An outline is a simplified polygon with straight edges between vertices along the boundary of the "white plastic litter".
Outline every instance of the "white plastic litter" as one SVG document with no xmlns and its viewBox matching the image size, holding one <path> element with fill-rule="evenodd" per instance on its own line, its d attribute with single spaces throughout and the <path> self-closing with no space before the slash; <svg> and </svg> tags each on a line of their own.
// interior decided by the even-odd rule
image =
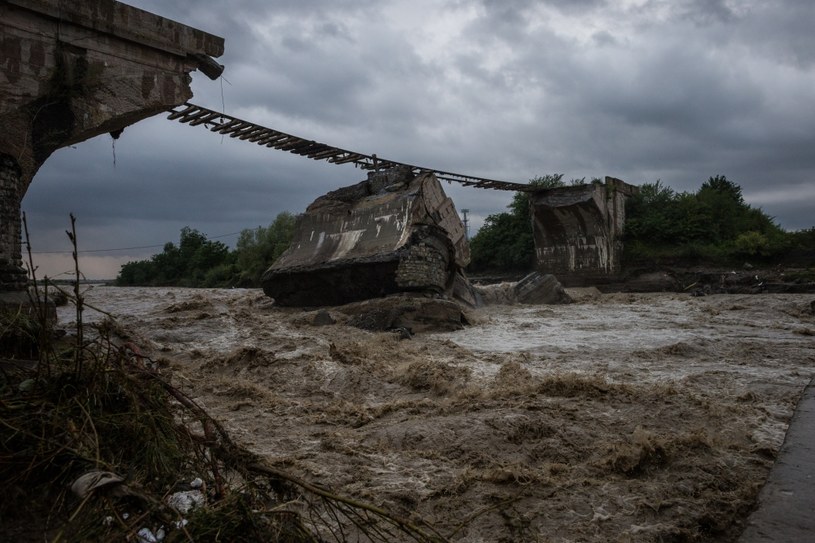
<svg viewBox="0 0 815 543">
<path fill-rule="evenodd" d="M 195 509 L 205 504 L 206 498 L 202 491 L 193 489 L 195 490 L 181 491 L 168 496 L 167 501 L 168 505 L 177 511 L 182 514 L 186 514 Z"/>
<path fill-rule="evenodd" d="M 155 533 L 151 530 L 147 528 L 141 528 L 137 533 L 137 543 L 160 543 L 164 538 L 164 531 L 161 529 Z M 162 535 L 159 538 L 159 532 Z"/>
<path fill-rule="evenodd" d="M 80 498 L 84 499 L 92 492 L 98 489 L 105 488 L 107 491 L 112 489 L 112 493 L 117 496 L 121 496 L 130 495 L 130 490 L 123 484 L 124 478 L 110 471 L 98 470 L 93 470 L 83 474 L 75 480 L 71 486 L 71 490 Z"/>
</svg>

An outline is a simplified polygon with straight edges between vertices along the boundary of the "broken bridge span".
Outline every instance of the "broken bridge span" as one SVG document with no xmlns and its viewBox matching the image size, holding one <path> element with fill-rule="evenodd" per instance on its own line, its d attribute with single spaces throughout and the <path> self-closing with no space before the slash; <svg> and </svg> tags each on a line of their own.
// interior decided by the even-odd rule
<svg viewBox="0 0 815 543">
<path fill-rule="evenodd" d="M 202 126 L 214 133 L 266 147 L 289 152 L 314 160 L 325 160 L 334 164 L 351 164 L 375 174 L 382 172 L 409 172 L 412 176 L 433 175 L 434 179 L 457 183 L 469 187 L 530 193 L 529 197 L 536 252 L 536 267 L 538 271 L 564 277 L 569 284 L 583 284 L 597 281 L 604 282 L 621 271 L 622 236 L 625 217 L 625 200 L 636 192 L 637 188 L 618 179 L 606 176 L 604 184 L 597 183 L 548 189 L 541 189 L 532 185 L 483 178 L 402 163 L 340 148 L 266 127 L 188 102 L 172 111 L 167 118 L 193 126 Z M 307 257 L 311 266 L 325 266 L 332 259 L 316 252 Z M 323 217 L 319 220 L 337 229 L 344 229 L 344 221 L 334 222 Z M 318 229 L 320 236 L 339 235 L 330 228 Z M 300 274 L 301 286 L 307 276 Z M 287 289 L 294 288 L 290 280 Z M 456 238 L 453 243 L 461 242 Z"/>
<path fill-rule="evenodd" d="M 211 58 L 222 55 L 225 43 L 222 38 L 113 0 L 0 0 L 0 169 L 0 291 L 20 291 L 26 287 L 27 275 L 22 266 L 20 204 L 39 167 L 57 150 L 105 133 L 116 135 L 125 127 L 184 103 L 192 97 L 190 72 L 200 70 L 211 78 L 217 78 L 223 68 Z"/>
<path fill-rule="evenodd" d="M 414 173 L 431 172 L 440 180 L 457 183 L 470 187 L 489 189 L 527 192 L 535 190 L 531 185 L 471 176 L 379 158 L 376 154 L 366 154 L 347 150 L 272 129 L 188 102 L 182 107 L 173 109 L 168 118 L 192 126 L 203 126 L 213 132 L 266 147 L 289 152 L 314 160 L 325 160 L 334 164 L 352 164 L 364 170 L 373 171 L 396 169 L 407 169 Z"/>
<path fill-rule="evenodd" d="M 351 164 L 375 174 L 393 170 L 410 171 L 413 176 L 432 174 L 436 179 L 469 187 L 537 193 L 538 189 L 530 185 L 466 175 L 379 158 L 374 154 L 359 153 L 283 132 L 190 103 L 190 72 L 197 69 L 216 79 L 223 68 L 211 58 L 222 55 L 224 39 L 112 0 L 85 0 L 68 3 L 58 0 L 0 0 L 0 68 L 0 119 L 4 128 L 0 141 L 0 291 L 20 291 L 27 281 L 21 258 L 20 203 L 37 170 L 55 150 L 109 132 L 115 137 L 124 127 L 150 116 L 169 111 L 169 118 L 193 126 L 203 126 L 213 132 L 308 158 L 338 164 Z M 595 242 L 604 232 L 597 232 L 597 220 L 593 232 L 578 233 L 566 242 L 604 249 L 596 254 L 603 257 L 609 244 Z M 569 206 L 560 206 L 552 216 L 563 217 L 571 213 Z M 540 271 L 547 272 L 551 260 L 538 260 Z M 562 221 L 572 229 L 587 221 Z M 592 199 L 601 208 L 604 204 L 599 196 Z M 612 217 L 601 209 L 596 216 Z M 614 269 L 600 262 L 599 269 Z M 583 219 L 586 209 L 576 209 Z M 618 200 L 612 206 L 619 209 Z"/>
</svg>

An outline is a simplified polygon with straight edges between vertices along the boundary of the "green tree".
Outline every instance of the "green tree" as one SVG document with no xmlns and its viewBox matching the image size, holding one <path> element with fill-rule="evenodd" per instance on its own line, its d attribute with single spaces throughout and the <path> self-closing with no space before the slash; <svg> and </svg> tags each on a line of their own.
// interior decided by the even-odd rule
<svg viewBox="0 0 815 543">
<path fill-rule="evenodd" d="M 708 227 L 706 231 L 705 239 L 699 240 L 709 243 L 719 243 L 735 239 L 738 234 L 739 220 L 748 206 L 744 205 L 741 189 L 738 185 L 730 181 L 722 174 L 708 179 L 701 187 L 696 194 L 699 206 L 697 210 Z"/>
<path fill-rule="evenodd" d="M 679 231 L 678 224 L 681 214 L 681 208 L 678 204 L 677 194 L 669 187 L 663 185 L 659 179 L 654 183 L 647 183 L 640 186 L 639 192 L 630 198 L 626 205 L 626 220 L 625 229 L 627 236 L 630 240 L 650 240 L 664 242 L 670 239 L 677 239 Z"/>
<path fill-rule="evenodd" d="M 121 269 L 116 281 L 118 285 L 125 286 L 143 285 L 147 284 L 150 277 L 151 268 L 151 262 L 146 260 L 141 261 L 134 261 L 124 264 Z"/>
<path fill-rule="evenodd" d="M 815 227 L 800 230 L 789 233 L 786 240 L 789 251 L 789 257 L 792 262 L 801 263 L 812 268 L 811 272 L 810 281 L 815 281 Z"/>
<path fill-rule="evenodd" d="M 765 235 L 755 231 L 748 231 L 738 235 L 734 243 L 736 252 L 741 255 L 748 258 L 758 256 L 767 256 L 770 248 L 770 241 Z"/>
<path fill-rule="evenodd" d="M 701 186 L 698 193 L 700 196 L 706 193 L 713 193 L 718 195 L 729 201 L 734 202 L 743 206 L 744 202 L 741 187 L 735 183 L 729 180 L 723 175 L 717 175 L 710 178 L 705 182 Z"/>
<path fill-rule="evenodd" d="M 748 257 L 769 259 L 785 251 L 789 244 L 786 233 L 764 212 L 745 203 L 740 186 L 721 175 L 715 175 L 704 182 L 696 193 L 677 193 L 659 182 L 642 185 L 638 194 L 629 199 L 626 206 L 625 245 L 625 261 L 658 261 L 662 259 L 706 262 L 712 264 L 724 264 Z"/>
<path fill-rule="evenodd" d="M 478 233 L 470 241 L 471 255 L 471 269 L 475 271 L 522 271 L 527 270 L 533 265 L 534 249 L 534 244 L 531 233 L 531 224 L 520 220 L 512 214 L 506 213 L 488 215 Z"/>
<path fill-rule="evenodd" d="M 267 228 L 259 226 L 254 229 L 246 229 L 241 232 L 237 242 L 236 255 L 236 263 L 240 271 L 240 286 L 259 286 L 263 272 L 289 247 L 294 232 L 295 216 L 288 212 L 281 212 Z"/>
<path fill-rule="evenodd" d="M 221 242 L 208 240 L 204 234 L 185 226 L 181 231 L 178 247 L 172 241 L 165 244 L 162 252 L 155 255 L 148 260 L 130 262 L 122 266 L 116 282 L 123 286 L 187 286 L 191 287 L 204 286 L 205 280 L 212 269 L 230 265 L 234 259 L 227 246 Z"/>
</svg>

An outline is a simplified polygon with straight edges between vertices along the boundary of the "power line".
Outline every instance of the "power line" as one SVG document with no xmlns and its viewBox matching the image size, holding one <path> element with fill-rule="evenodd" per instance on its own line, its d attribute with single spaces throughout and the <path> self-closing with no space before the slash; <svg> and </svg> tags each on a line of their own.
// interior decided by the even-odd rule
<svg viewBox="0 0 815 543">
<path fill-rule="evenodd" d="M 77 252 L 80 254 L 93 253 L 112 252 L 130 250 L 161 248 L 165 247 L 167 243 L 172 243 L 170 242 L 166 242 L 162 244 L 116 248 L 81 250 Z M 74 251 L 68 250 L 63 250 L 59 251 L 32 251 L 32 254 L 70 254 Z M 207 240 L 219 239 L 236 235 L 238 235 L 242 232 L 234 232 L 232 233 L 224 234 L 216 236 L 206 237 Z"/>
</svg>

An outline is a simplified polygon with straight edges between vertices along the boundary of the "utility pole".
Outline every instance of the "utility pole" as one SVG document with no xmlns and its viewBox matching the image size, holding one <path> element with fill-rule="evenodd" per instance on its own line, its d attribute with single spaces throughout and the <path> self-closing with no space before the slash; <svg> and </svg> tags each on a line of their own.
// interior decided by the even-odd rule
<svg viewBox="0 0 815 543">
<path fill-rule="evenodd" d="M 468 209 L 462 209 L 463 218 L 462 221 L 464 226 L 465 232 L 465 239 L 469 241 L 469 227 L 468 214 L 470 210 Z"/>
</svg>

